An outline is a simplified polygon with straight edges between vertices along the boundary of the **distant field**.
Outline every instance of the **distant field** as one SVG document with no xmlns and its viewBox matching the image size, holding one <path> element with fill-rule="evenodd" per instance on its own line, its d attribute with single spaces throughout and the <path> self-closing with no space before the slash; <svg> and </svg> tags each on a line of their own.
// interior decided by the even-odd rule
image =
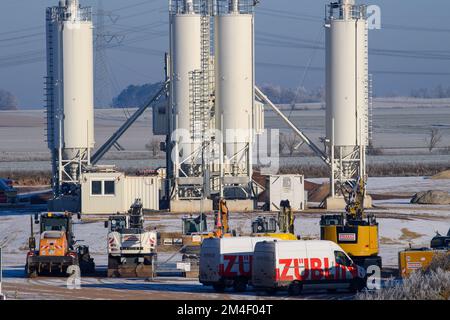
<svg viewBox="0 0 450 320">
<path fill-rule="evenodd" d="M 396 163 L 436 163 L 445 165 L 450 163 L 446 148 L 450 148 L 450 99 L 423 99 L 381 98 L 376 100 L 373 115 L 373 135 L 375 147 L 384 149 L 382 155 L 369 157 L 369 164 Z M 49 155 L 46 143 L 45 115 L 43 110 L 0 111 L 0 171 L 11 170 L 50 170 Z M 111 151 L 105 158 L 105 163 L 114 163 L 123 168 L 134 168 L 164 166 L 165 162 L 161 153 L 157 159 L 150 160 L 150 154 L 145 151 L 145 146 L 152 138 L 152 113 L 148 110 L 118 142 L 127 150 L 122 153 Z M 324 136 L 324 121 L 325 113 L 320 104 L 297 105 L 295 111 L 285 110 L 285 114 L 314 141 L 320 145 L 319 138 Z M 102 109 L 95 112 L 95 139 L 98 148 L 129 116 L 134 110 Z M 320 160 L 305 151 L 305 156 L 291 158 L 285 157 L 280 159 L 281 165 L 320 165 Z M 432 127 L 439 129 L 442 137 L 438 147 L 443 148 L 431 154 L 426 150 L 426 140 Z M 288 128 L 273 112 L 267 110 L 265 116 L 266 128 L 279 128 L 288 133 Z M 156 138 L 162 140 L 163 136 Z"/>
</svg>

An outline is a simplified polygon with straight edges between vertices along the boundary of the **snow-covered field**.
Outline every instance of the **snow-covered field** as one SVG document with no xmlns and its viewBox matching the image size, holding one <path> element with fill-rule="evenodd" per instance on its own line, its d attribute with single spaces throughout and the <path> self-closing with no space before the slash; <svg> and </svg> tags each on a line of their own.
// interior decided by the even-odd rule
<svg viewBox="0 0 450 320">
<path fill-rule="evenodd" d="M 380 253 L 385 267 L 397 267 L 398 252 L 412 245 L 416 247 L 427 247 L 436 231 L 445 234 L 450 227 L 450 206 L 422 206 L 409 204 L 406 199 L 375 200 L 375 208 L 371 210 L 376 214 L 380 227 Z M 67 298 L 65 289 L 65 278 L 26 280 L 23 272 L 28 240 L 30 233 L 30 210 L 16 210 L 14 211 L 0 211 L 0 244 L 3 243 L 4 277 L 6 291 L 17 299 L 45 299 L 49 298 L 60 299 Z M 176 279 L 159 279 L 155 282 L 148 282 L 144 280 L 126 279 L 87 278 L 83 280 L 83 289 L 70 297 L 80 299 L 94 296 L 101 299 L 109 298 L 118 299 L 127 298 L 132 293 L 138 298 L 188 299 L 203 298 L 245 299 L 258 298 L 253 292 L 242 295 L 227 294 L 219 296 L 210 289 L 202 286 L 196 280 Z M 433 180 L 422 178 L 371 178 L 369 182 L 369 189 L 378 194 L 385 194 L 403 192 L 408 193 L 431 189 L 438 189 L 450 191 L 450 180 Z M 83 220 L 76 223 L 74 227 L 78 239 L 83 240 L 83 244 L 88 244 L 97 266 L 104 269 L 107 261 L 106 250 L 106 231 L 102 221 Z M 295 227 L 296 233 L 305 238 L 318 239 L 320 234 L 320 213 L 301 213 L 296 216 Z M 161 232 L 180 231 L 180 215 L 157 214 L 147 217 L 146 225 L 155 227 Z M 259 213 L 232 213 L 231 220 L 232 227 L 239 234 L 250 234 L 251 220 Z M 343 299 L 352 297 L 345 293 L 334 295 L 324 293 L 314 294 L 302 296 L 303 298 L 320 299 L 338 298 Z M 160 253 L 159 261 L 164 261 L 170 257 L 172 253 Z M 176 255 L 170 262 L 175 263 L 181 256 Z M 210 215 L 208 223 L 214 222 Z M 105 290 L 112 293 L 109 297 Z M 278 298 L 287 298 L 281 294 Z M 45 209 L 37 207 L 37 211 Z"/>
</svg>

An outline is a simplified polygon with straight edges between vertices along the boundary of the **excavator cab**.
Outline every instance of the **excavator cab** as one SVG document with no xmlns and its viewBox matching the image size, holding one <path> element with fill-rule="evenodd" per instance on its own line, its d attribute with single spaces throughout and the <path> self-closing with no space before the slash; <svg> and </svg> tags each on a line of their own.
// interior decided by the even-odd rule
<svg viewBox="0 0 450 320">
<path fill-rule="evenodd" d="M 438 249 L 442 250 L 446 249 L 449 250 L 450 248 L 450 228 L 446 236 L 443 236 L 438 233 L 436 235 L 431 241 L 431 243 L 430 247 L 433 249 Z"/>
<path fill-rule="evenodd" d="M 205 232 L 207 229 L 207 216 L 204 214 L 202 214 L 196 217 L 191 216 L 187 216 L 182 218 L 182 234 L 185 235 L 192 235 L 192 234 Z"/>
<path fill-rule="evenodd" d="M 259 217 L 255 219 L 252 223 L 252 236 L 261 237 L 270 237 L 279 239 L 284 240 L 296 240 L 298 239 L 294 232 L 295 232 L 294 227 L 295 218 L 289 200 L 284 200 L 280 202 L 280 210 L 277 217 Z"/>
<path fill-rule="evenodd" d="M 266 217 L 258 216 L 252 223 L 252 230 L 253 234 L 257 234 L 276 233 L 277 231 L 277 219 L 274 217 Z"/>
</svg>

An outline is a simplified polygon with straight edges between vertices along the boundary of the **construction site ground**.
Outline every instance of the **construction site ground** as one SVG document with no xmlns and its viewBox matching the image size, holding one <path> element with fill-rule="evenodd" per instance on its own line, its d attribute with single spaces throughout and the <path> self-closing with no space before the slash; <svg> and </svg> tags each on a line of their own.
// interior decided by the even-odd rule
<svg viewBox="0 0 450 320">
<path fill-rule="evenodd" d="M 29 208 L 13 209 L 0 209 L 0 243 L 4 243 L 3 254 L 3 290 L 8 299 L 184 299 L 188 300 L 217 299 L 234 300 L 257 299 L 353 299 L 353 294 L 343 291 L 332 293 L 325 291 L 305 291 L 300 297 L 288 297 L 287 292 L 279 292 L 274 297 L 250 291 L 240 295 L 229 290 L 223 294 L 216 293 L 212 288 L 201 285 L 197 279 L 189 279 L 178 277 L 164 277 L 152 279 L 112 279 L 106 277 L 107 256 L 106 251 L 106 237 L 107 233 L 101 217 L 86 217 L 81 221 L 76 222 L 74 231 L 81 244 L 89 245 L 97 266 L 97 274 L 92 277 L 81 277 L 81 289 L 68 289 L 66 277 L 41 277 L 29 280 L 24 273 L 24 264 L 27 251 L 27 242 L 30 235 L 30 215 L 34 211 L 45 211 L 45 206 L 34 206 Z M 417 177 L 413 178 L 374 178 L 369 180 L 369 192 L 374 196 L 374 207 L 368 211 L 375 214 L 380 225 L 380 255 L 382 256 L 384 269 L 383 277 L 385 281 L 396 274 L 398 252 L 410 246 L 417 247 L 428 247 L 431 239 L 437 231 L 444 235 L 450 227 L 450 205 L 418 205 L 409 203 L 409 199 L 414 193 L 431 189 L 450 191 L 450 179 L 432 179 Z M 303 239 L 318 239 L 320 232 L 319 219 L 324 210 L 316 208 L 311 208 L 306 211 L 296 214 L 295 230 Z M 146 215 L 146 226 L 161 232 L 180 232 L 182 215 L 175 215 L 167 213 Z M 249 212 L 244 213 L 233 212 L 231 216 L 231 227 L 236 230 L 238 235 L 250 234 L 251 220 L 260 214 L 268 215 L 277 213 Z M 173 248 L 161 247 L 157 258 L 161 265 L 172 269 L 181 259 L 181 254 L 177 254 Z M 322 183 L 325 179 L 313 179 L 313 183 Z M 209 216 L 210 227 L 214 219 Z M 319 203 L 310 203 L 313 207 Z"/>
</svg>

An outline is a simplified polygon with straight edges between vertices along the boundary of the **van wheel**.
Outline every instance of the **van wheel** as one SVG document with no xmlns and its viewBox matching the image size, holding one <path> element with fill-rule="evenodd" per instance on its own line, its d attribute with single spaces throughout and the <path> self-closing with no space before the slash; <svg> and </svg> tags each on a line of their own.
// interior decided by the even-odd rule
<svg viewBox="0 0 450 320">
<path fill-rule="evenodd" d="M 297 296 L 301 294 L 303 287 L 301 283 L 297 281 L 295 281 L 291 283 L 288 288 L 288 294 L 291 296 Z"/>
<path fill-rule="evenodd" d="M 265 291 L 267 295 L 271 296 L 276 295 L 277 291 L 277 289 L 275 288 L 269 288 L 271 289 L 266 289 Z"/>
<path fill-rule="evenodd" d="M 215 283 L 217 284 L 213 284 L 213 287 L 216 292 L 221 293 L 225 292 L 225 288 L 226 288 L 225 284 L 221 283 Z"/>
<path fill-rule="evenodd" d="M 366 281 L 365 283 L 364 279 L 356 278 L 358 279 L 355 279 L 351 282 L 350 291 L 354 293 L 355 293 L 362 291 L 366 286 Z"/>
<path fill-rule="evenodd" d="M 245 292 L 247 289 L 247 281 L 245 279 L 239 278 L 240 279 L 236 279 L 233 284 L 233 288 L 235 292 Z"/>
</svg>

